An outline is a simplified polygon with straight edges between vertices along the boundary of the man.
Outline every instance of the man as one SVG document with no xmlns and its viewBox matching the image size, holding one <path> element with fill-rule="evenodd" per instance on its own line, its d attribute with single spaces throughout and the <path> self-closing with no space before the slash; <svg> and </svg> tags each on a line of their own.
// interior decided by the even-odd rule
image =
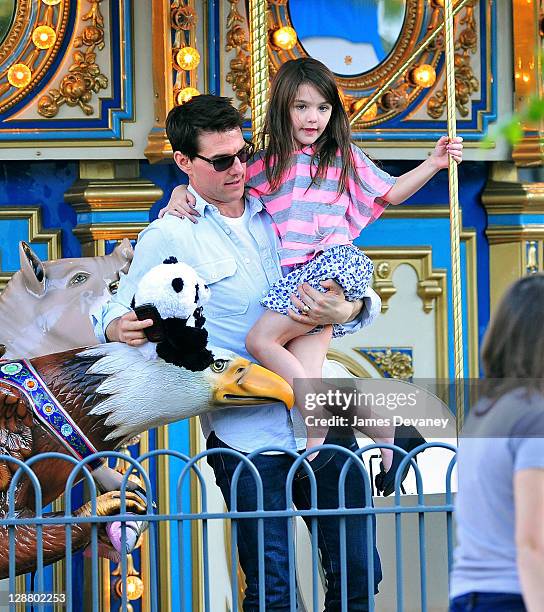
<svg viewBox="0 0 544 612">
<path fill-rule="evenodd" d="M 203 94 L 170 112 L 165 124 L 176 164 L 189 178 L 189 188 L 196 198 L 196 208 L 202 219 L 196 225 L 170 215 L 153 222 L 140 234 L 129 273 L 121 281 L 117 294 L 94 322 L 98 338 L 138 345 L 147 341 L 143 331 L 152 321 L 139 321 L 129 306 L 139 280 L 149 269 L 171 256 L 192 266 L 211 288 L 211 300 L 204 308 L 211 345 L 228 348 L 251 359 L 245 348 L 245 336 L 263 310 L 258 301 L 281 275 L 276 249 L 276 239 L 269 217 L 258 200 L 244 198 L 245 166 L 252 148 L 244 141 L 241 130 L 242 118 L 228 99 Z M 275 452 L 257 455 L 253 461 L 263 480 L 265 510 L 286 510 L 285 483 L 295 453 L 305 448 L 303 423 L 296 408 L 289 414 L 282 404 L 233 408 L 200 417 L 208 448 L 231 448 L 246 454 L 266 446 L 275 448 Z M 289 579 L 287 523 L 284 518 L 264 520 L 266 611 L 289 610 Z M 301 301 L 294 297 L 293 302 L 297 307 L 312 306 L 303 320 L 316 325 L 350 321 L 354 331 L 362 326 L 368 315 L 365 303 L 345 301 L 340 287 L 330 280 L 330 290 L 324 294 L 309 287 L 300 287 Z M 350 612 L 368 609 L 366 519 L 363 515 L 346 518 L 347 583 Z M 340 542 L 338 517 L 319 518 L 319 545 L 327 583 L 326 610 L 340 610 Z M 244 611 L 252 612 L 259 607 L 257 525 L 255 520 L 244 519 L 239 522 L 238 552 L 247 583 Z M 318 507 L 338 508 L 338 481 L 346 456 L 339 451 L 321 451 L 311 463 L 318 487 Z M 230 454 L 213 454 L 208 459 L 227 505 L 230 509 L 230 483 L 239 461 Z M 237 507 L 239 511 L 256 510 L 256 489 L 253 476 L 245 469 L 238 480 Z M 346 507 L 365 506 L 363 482 L 358 468 L 352 467 L 346 480 Z M 298 508 L 310 508 L 310 485 L 307 473 L 301 469 L 293 482 L 293 500 Z M 326 441 L 355 450 L 357 445 L 352 433 L 339 439 L 331 429 Z M 376 593 L 381 574 L 378 555 L 374 546 L 374 585 Z M 292 311 L 290 317 L 303 318 Z"/>
</svg>

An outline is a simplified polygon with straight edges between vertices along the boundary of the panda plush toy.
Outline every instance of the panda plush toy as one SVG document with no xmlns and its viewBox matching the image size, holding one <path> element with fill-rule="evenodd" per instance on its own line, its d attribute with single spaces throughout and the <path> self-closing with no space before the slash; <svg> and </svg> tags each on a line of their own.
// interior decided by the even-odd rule
<svg viewBox="0 0 544 612">
<path fill-rule="evenodd" d="M 202 307 L 209 301 L 210 291 L 204 282 L 190 266 L 179 261 L 174 257 L 170 257 L 161 264 L 154 267 L 145 274 L 140 281 L 132 302 L 132 307 L 140 320 L 150 319 L 154 320 L 154 325 L 144 330 L 150 342 L 139 348 L 149 360 L 159 357 L 170 363 L 194 371 L 203 371 L 213 362 L 213 355 L 207 348 L 208 333 L 204 328 L 205 319 Z"/>
</svg>

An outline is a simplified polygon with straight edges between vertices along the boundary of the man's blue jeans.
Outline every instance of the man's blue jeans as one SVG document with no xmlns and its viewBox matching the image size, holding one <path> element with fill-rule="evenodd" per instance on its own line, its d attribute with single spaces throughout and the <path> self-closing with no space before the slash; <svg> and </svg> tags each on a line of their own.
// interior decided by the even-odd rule
<svg viewBox="0 0 544 612">
<path fill-rule="evenodd" d="M 472 592 L 457 597 L 450 603 L 450 612 L 525 612 L 526 610 L 522 597 L 518 594 L 482 592 Z"/>
<path fill-rule="evenodd" d="M 290 611 L 287 518 L 264 519 L 265 592 L 267 612 Z M 368 608 L 367 518 L 363 514 L 346 518 L 347 602 L 349 612 L 366 612 Z M 318 544 L 327 584 L 325 606 L 327 612 L 341 611 L 340 520 L 333 515 L 318 518 Z M 258 555 L 257 520 L 241 519 L 238 523 L 238 552 L 241 565 L 246 577 L 246 589 L 243 607 L 244 612 L 257 612 L 259 608 L 258 583 Z M 286 479 L 294 458 L 284 454 L 256 456 L 253 461 L 262 479 L 265 510 L 286 510 Z M 316 476 L 318 509 L 337 508 L 339 476 L 347 457 L 344 453 L 323 449 L 310 464 Z M 233 456 L 222 453 L 207 457 L 228 507 L 230 509 L 230 484 L 239 460 Z M 257 509 L 255 480 L 248 469 L 243 469 L 238 482 L 237 507 L 238 511 L 253 511 Z M 362 476 L 358 467 L 352 466 L 346 478 L 345 495 L 346 507 L 365 508 L 365 499 Z M 310 509 L 310 479 L 301 468 L 293 480 L 293 501 L 298 509 Z M 332 429 L 325 442 L 356 450 L 358 446 L 352 432 L 338 437 Z M 374 593 L 378 592 L 377 586 L 382 577 L 379 557 L 375 544 L 375 522 L 373 516 L 372 527 L 374 562 Z M 208 436 L 207 448 L 230 448 L 212 433 Z"/>
</svg>

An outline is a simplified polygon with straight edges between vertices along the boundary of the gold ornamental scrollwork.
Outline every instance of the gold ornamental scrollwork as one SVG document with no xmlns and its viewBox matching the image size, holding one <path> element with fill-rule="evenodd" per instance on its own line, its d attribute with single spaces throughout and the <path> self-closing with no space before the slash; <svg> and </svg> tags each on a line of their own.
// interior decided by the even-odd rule
<svg viewBox="0 0 544 612">
<path fill-rule="evenodd" d="M 389 348 L 380 351 L 366 350 L 365 353 L 372 358 L 372 364 L 377 367 L 379 371 L 389 377 L 401 380 L 408 380 L 412 378 L 414 373 L 413 368 L 412 355 L 400 351 L 396 351 Z"/>
<path fill-rule="evenodd" d="M 97 63 L 96 49 L 100 50 L 104 49 L 104 19 L 100 9 L 100 3 L 104 0 L 88 0 L 90 6 L 88 12 L 82 16 L 81 22 L 91 22 L 84 26 L 74 41 L 73 46 L 76 50 L 73 54 L 73 63 L 70 67 L 68 73 L 62 79 L 58 89 L 51 89 L 48 94 L 41 97 L 38 104 L 38 113 L 44 117 L 51 118 L 57 115 L 61 106 L 65 104 L 71 107 L 79 106 L 86 115 L 92 115 L 95 111 L 89 103 L 92 99 L 93 95 L 108 87 L 108 79 L 102 72 Z"/>
<path fill-rule="evenodd" d="M 474 14 L 474 2 L 466 6 L 466 13 L 459 21 L 459 26 L 465 26 L 459 33 L 455 42 L 455 76 L 456 106 L 461 116 L 466 117 L 469 113 L 469 105 L 472 94 L 478 91 L 480 87 L 479 82 L 475 75 L 470 62 L 471 54 L 476 54 L 478 40 L 476 20 Z M 431 97 L 427 104 L 427 114 L 435 119 L 440 119 L 446 107 L 446 83 L 443 88 Z M 444 44 L 442 40 L 439 44 Z"/>
<path fill-rule="evenodd" d="M 198 16 L 194 4 L 194 0 L 173 0 L 170 5 L 170 25 L 174 35 L 171 52 L 174 83 L 173 84 L 173 100 L 175 104 L 182 104 L 195 95 L 199 95 L 197 68 L 200 62 L 200 54 L 197 48 L 196 28 L 198 20 Z M 183 49 L 186 49 L 187 56 L 183 57 Z"/>
<path fill-rule="evenodd" d="M 250 45 L 245 22 L 237 7 L 238 0 L 229 0 L 230 8 L 227 18 L 227 26 L 225 52 L 235 50 L 236 56 L 231 60 L 229 65 L 230 69 L 226 76 L 226 80 L 231 86 L 239 102 L 239 110 L 242 115 L 246 113 L 250 105 L 251 83 L 251 66 Z"/>
</svg>

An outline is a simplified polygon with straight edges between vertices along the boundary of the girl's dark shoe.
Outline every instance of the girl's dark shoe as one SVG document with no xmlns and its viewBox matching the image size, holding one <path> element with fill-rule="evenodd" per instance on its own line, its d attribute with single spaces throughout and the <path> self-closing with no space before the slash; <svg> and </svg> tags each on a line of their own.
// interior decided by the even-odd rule
<svg viewBox="0 0 544 612">
<path fill-rule="evenodd" d="M 394 450 L 392 464 L 388 471 L 385 471 L 383 463 L 380 463 L 380 471 L 375 478 L 375 486 L 378 493 L 387 496 L 391 495 L 394 491 L 395 477 L 400 464 L 404 458 L 404 455 Z M 394 444 L 408 453 L 414 449 L 426 443 L 426 441 L 414 426 L 399 426 L 395 428 L 395 434 Z M 411 463 L 408 463 L 403 471 L 400 483 L 402 485 L 408 473 Z"/>
</svg>

